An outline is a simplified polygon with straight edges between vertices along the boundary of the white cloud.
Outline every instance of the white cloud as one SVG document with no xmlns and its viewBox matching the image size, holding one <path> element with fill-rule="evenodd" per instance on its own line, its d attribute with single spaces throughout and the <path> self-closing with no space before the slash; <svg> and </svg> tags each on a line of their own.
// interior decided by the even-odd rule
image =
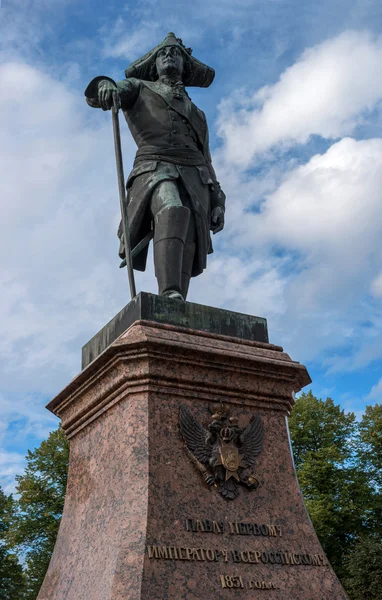
<svg viewBox="0 0 382 600">
<path fill-rule="evenodd" d="M 111 27 L 104 27 L 101 31 L 103 39 L 103 56 L 109 58 L 124 58 L 127 60 L 132 61 L 138 58 L 154 46 L 152 40 L 163 37 L 162 26 L 159 21 L 151 20 L 144 20 L 139 23 L 139 26 L 130 27 L 123 17 L 119 17 Z"/>
<path fill-rule="evenodd" d="M 269 259 L 260 260 L 252 257 L 234 257 L 231 252 L 225 252 L 221 249 L 209 261 L 208 270 L 205 274 L 191 282 L 191 288 L 188 300 L 203 304 L 230 309 L 262 317 L 266 314 L 269 320 L 284 313 L 285 309 L 284 293 L 287 282 L 279 272 L 277 262 Z"/>
<path fill-rule="evenodd" d="M 378 330 L 382 310 L 367 297 L 371 283 L 379 272 L 382 259 L 380 243 L 382 228 L 380 216 L 380 190 L 382 186 L 382 139 L 358 141 L 346 138 L 334 144 L 323 154 L 312 157 L 307 164 L 286 170 L 281 181 L 278 171 L 273 179 L 266 174 L 265 178 L 238 175 L 229 186 L 226 229 L 219 250 L 221 264 L 234 253 L 240 256 L 241 271 L 236 264 L 237 274 L 246 269 L 248 280 L 241 278 L 236 298 L 230 285 L 232 269 L 221 268 L 219 275 L 220 303 L 228 298 L 232 305 L 251 313 L 268 316 L 271 339 L 286 346 L 293 356 L 305 361 L 317 359 L 337 348 L 348 347 L 350 355 L 347 359 L 353 366 L 356 354 L 371 348 L 372 337 Z M 259 272 L 251 268 L 254 263 L 264 265 L 264 271 L 272 275 L 272 290 L 269 294 L 269 301 L 263 298 L 263 286 Z M 258 205 L 257 188 L 263 191 L 263 201 Z M 257 212 L 250 212 L 251 199 L 257 207 Z M 363 325 L 365 318 L 371 320 L 367 330 Z M 333 357 L 333 363 L 344 366 L 342 361 Z M 246 303 L 241 299 L 249 289 Z"/>
<path fill-rule="evenodd" d="M 365 32 L 348 31 L 333 39 L 328 40 L 305 51 L 297 62 L 282 73 L 278 83 L 264 87 L 249 97 L 247 90 L 243 89 L 225 100 L 220 104 L 219 132 L 223 140 L 226 160 L 245 168 L 251 164 L 255 157 L 271 150 L 276 146 L 286 149 L 297 143 L 306 143 L 311 135 L 315 134 L 330 139 L 349 135 L 367 117 L 366 113 L 374 108 L 382 99 L 382 81 L 379 73 L 382 60 L 382 39 Z"/>
<path fill-rule="evenodd" d="M 305 257 L 311 262 L 336 255 L 341 264 L 341 271 L 351 272 L 353 278 L 361 267 L 364 272 L 365 260 L 377 247 L 382 225 L 380 218 L 380 191 L 382 184 L 382 139 L 357 141 L 350 138 L 345 138 L 331 146 L 326 153 L 312 157 L 307 164 L 296 168 L 286 175 L 285 179 L 278 189 L 268 198 L 256 220 L 256 236 L 259 241 L 272 241 L 305 253 Z"/>
<path fill-rule="evenodd" d="M 372 282 L 370 287 L 372 295 L 378 298 L 382 298 L 382 272 L 379 272 Z"/>
<path fill-rule="evenodd" d="M 51 58 L 42 53 L 40 46 L 41 42 L 52 34 L 52 30 L 57 22 L 63 18 L 64 11 L 69 5 L 74 3 L 75 0 L 40 0 L 8 0 L 0 3 L 0 16 L 2 24 L 0 42 L 0 55 L 8 59 L 11 57 L 20 59 L 21 56 L 25 57 L 33 54 L 36 60 L 40 62 L 43 60 L 47 61 Z"/>
<path fill-rule="evenodd" d="M 368 402 L 372 401 L 378 403 L 382 403 L 382 377 L 371 389 L 369 393 L 366 397 L 366 402 Z"/>
<path fill-rule="evenodd" d="M 199 42 L 204 32 L 200 26 L 196 26 L 188 17 L 185 10 L 179 14 L 174 12 L 171 7 L 166 7 L 166 1 L 162 1 L 160 6 L 146 6 L 140 11 L 137 7 L 133 12 L 128 11 L 126 16 L 119 16 L 114 22 L 105 24 L 100 30 L 102 42 L 102 57 L 107 58 L 122 58 L 128 61 L 136 60 L 161 42 L 169 31 L 174 31 L 176 36 L 184 37 L 185 46 Z"/>
<path fill-rule="evenodd" d="M 25 464 L 25 459 L 23 455 L 15 452 L 5 452 L 0 449 L 0 468 L 1 486 L 6 494 L 15 493 L 15 475 L 22 474 Z"/>
<path fill-rule="evenodd" d="M 0 484 L 8 494 L 13 492 L 15 484 L 14 479 L 15 475 L 23 473 L 25 465 L 25 458 L 26 452 L 25 443 L 28 439 L 30 449 L 39 445 L 40 440 L 46 438 L 51 430 L 56 429 L 58 423 L 56 418 L 44 408 L 45 401 L 39 394 L 19 393 L 11 395 L 0 393 Z M 38 374 L 38 367 L 34 372 Z M 20 448 L 23 452 L 16 452 Z"/>
</svg>

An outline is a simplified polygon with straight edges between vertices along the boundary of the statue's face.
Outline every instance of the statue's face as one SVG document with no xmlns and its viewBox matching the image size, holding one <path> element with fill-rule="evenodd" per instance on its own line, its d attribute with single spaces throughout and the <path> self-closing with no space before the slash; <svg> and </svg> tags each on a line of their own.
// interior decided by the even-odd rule
<svg viewBox="0 0 382 600">
<path fill-rule="evenodd" d="M 158 51 L 156 59 L 156 66 L 159 78 L 163 74 L 170 75 L 176 75 L 181 76 L 183 69 L 184 62 L 181 50 L 176 46 L 168 46 Z"/>
</svg>

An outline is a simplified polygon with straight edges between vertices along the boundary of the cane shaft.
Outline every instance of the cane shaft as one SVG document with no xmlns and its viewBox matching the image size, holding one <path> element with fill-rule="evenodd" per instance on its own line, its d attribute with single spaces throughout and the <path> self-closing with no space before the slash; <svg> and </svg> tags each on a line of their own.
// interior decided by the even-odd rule
<svg viewBox="0 0 382 600">
<path fill-rule="evenodd" d="M 136 295 L 136 291 L 133 267 L 132 263 L 129 226 L 128 220 L 126 200 L 125 183 L 123 167 L 122 153 L 120 132 L 118 110 L 113 104 L 112 110 L 113 130 L 117 172 L 119 192 L 123 235 L 124 235 L 125 252 L 127 268 L 130 289 L 132 300 Z"/>
</svg>

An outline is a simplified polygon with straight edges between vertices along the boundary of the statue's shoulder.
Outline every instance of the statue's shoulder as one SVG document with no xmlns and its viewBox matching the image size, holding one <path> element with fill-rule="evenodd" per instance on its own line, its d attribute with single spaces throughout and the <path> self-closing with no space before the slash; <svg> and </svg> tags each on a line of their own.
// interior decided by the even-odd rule
<svg viewBox="0 0 382 600">
<path fill-rule="evenodd" d="M 142 82 L 143 81 L 139 79 L 134 77 L 128 77 L 130 78 L 126 78 L 124 81 L 131 83 L 133 85 L 140 86 Z"/>
<path fill-rule="evenodd" d="M 204 112 L 193 102 L 191 100 L 191 111 L 194 118 L 196 118 L 195 117 L 203 122 L 203 125 L 207 123 L 206 117 Z"/>
<path fill-rule="evenodd" d="M 139 89 L 141 86 L 141 80 L 137 78 L 133 77 L 130 77 L 125 79 L 118 82 L 118 86 L 124 88 Z"/>
<path fill-rule="evenodd" d="M 206 122 L 206 117 L 204 112 L 193 103 L 192 103 L 195 108 L 194 109 L 197 114 L 202 120 Z"/>
</svg>

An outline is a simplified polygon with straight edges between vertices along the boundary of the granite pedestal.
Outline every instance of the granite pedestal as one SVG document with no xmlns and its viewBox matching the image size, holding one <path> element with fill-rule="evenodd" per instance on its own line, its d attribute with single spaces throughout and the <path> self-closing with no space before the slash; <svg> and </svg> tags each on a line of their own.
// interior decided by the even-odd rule
<svg viewBox="0 0 382 600">
<path fill-rule="evenodd" d="M 267 343 L 266 320 L 163 299 L 145 294 L 136 299 L 132 316 L 121 333 L 114 322 L 84 349 L 84 369 L 47 407 L 59 417 L 70 440 L 70 469 L 64 511 L 54 553 L 38 600 L 211 600 L 266 598 L 272 600 L 343 600 L 347 597 L 324 555 L 305 509 L 293 467 L 286 418 L 294 402 L 293 394 L 311 381 L 305 367 L 291 359 L 280 347 Z M 206 428 L 211 418 L 211 406 L 223 401 L 244 428 L 253 416 L 260 416 L 264 425 L 263 447 L 256 460 L 255 473 L 259 486 L 251 490 L 243 486 L 234 501 L 224 498 L 217 487 L 208 485 L 186 448 L 179 427 L 179 413 L 181 404 Z M 171 325 L 172 305 L 175 316 Z"/>
</svg>

